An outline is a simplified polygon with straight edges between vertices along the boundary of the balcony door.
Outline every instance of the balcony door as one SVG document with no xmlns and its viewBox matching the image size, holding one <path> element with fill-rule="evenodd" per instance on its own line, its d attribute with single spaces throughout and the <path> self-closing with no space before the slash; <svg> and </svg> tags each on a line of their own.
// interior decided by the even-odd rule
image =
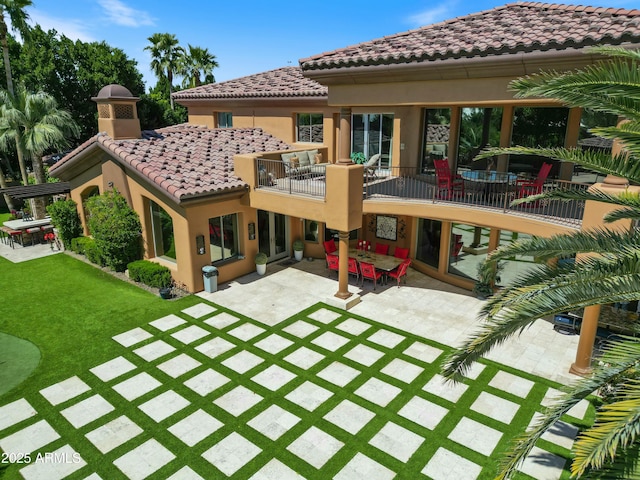
<svg viewBox="0 0 640 480">
<path fill-rule="evenodd" d="M 258 225 L 259 251 L 266 254 L 269 262 L 277 260 L 288 256 L 288 220 L 288 216 L 272 212 L 262 210 L 258 210 Z"/>
<path fill-rule="evenodd" d="M 393 132 L 393 115 L 387 114 L 352 114 L 352 152 L 362 152 L 367 160 L 376 154 L 380 154 L 380 158 L 376 169 L 388 169 L 391 164 L 391 156 Z"/>
</svg>

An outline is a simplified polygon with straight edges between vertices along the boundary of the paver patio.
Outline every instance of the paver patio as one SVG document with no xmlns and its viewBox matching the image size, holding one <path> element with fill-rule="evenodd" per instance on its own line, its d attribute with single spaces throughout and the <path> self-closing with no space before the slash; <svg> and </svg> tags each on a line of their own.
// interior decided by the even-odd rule
<svg viewBox="0 0 640 480">
<path fill-rule="evenodd" d="M 558 391 L 545 381 L 533 381 L 508 368 L 475 367 L 461 385 L 443 384 L 437 366 L 447 346 L 318 304 L 308 311 L 270 326 L 203 302 L 180 312 L 113 337 L 122 347 L 121 355 L 40 391 L 57 413 L 39 413 L 32 406 L 36 401 L 28 397 L 0 406 L 0 447 L 6 452 L 63 452 L 76 454 L 77 463 L 57 466 L 47 478 L 64 478 L 68 475 L 99 478 L 210 478 L 217 477 L 285 479 L 289 478 L 390 479 L 401 473 L 406 478 L 450 478 L 490 478 L 493 461 L 506 444 L 502 428 L 514 422 L 529 425 Z M 566 460 L 541 448 L 521 468 L 530 475 L 558 478 Z M 544 439 L 568 454 L 578 429 L 561 421 Z M 67 428 L 66 421 L 82 433 L 85 441 L 67 445 L 59 433 Z M 44 465 L 32 463 L 19 471 L 26 478 L 44 478 Z M 99 450 L 104 460 L 100 462 L 92 449 Z M 586 414 L 584 406 L 574 414 Z"/>
</svg>

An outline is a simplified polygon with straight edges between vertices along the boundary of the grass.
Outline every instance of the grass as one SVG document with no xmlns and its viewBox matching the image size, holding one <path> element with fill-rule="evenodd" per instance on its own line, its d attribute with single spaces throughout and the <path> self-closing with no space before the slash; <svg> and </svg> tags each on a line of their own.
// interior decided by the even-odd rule
<svg viewBox="0 0 640 480">
<path fill-rule="evenodd" d="M 440 361 L 451 348 L 321 304 L 313 306 L 270 328 L 260 323 L 219 306 L 214 317 L 223 314 L 238 317 L 233 324 L 217 329 L 199 320 L 191 319 L 180 311 L 202 301 L 194 296 L 168 302 L 65 255 L 56 255 L 15 265 L 0 258 L 2 301 L 0 305 L 0 331 L 31 341 L 42 353 L 40 364 L 27 380 L 0 398 L 0 406 L 24 397 L 64 438 L 40 449 L 48 453 L 68 443 L 90 464 L 69 477 L 81 479 L 96 471 L 103 478 L 116 479 L 125 478 L 112 462 L 139 444 L 153 438 L 179 457 L 148 478 L 166 478 L 183 465 L 188 465 L 206 478 L 223 477 L 201 455 L 232 432 L 239 433 L 263 450 L 231 478 L 248 478 L 271 458 L 277 458 L 308 479 L 333 477 L 359 451 L 407 479 L 425 478 L 419 472 L 439 447 L 443 447 L 484 467 L 480 478 L 493 478 L 497 464 L 512 438 L 524 429 L 535 412 L 541 410 L 540 402 L 549 387 L 559 388 L 557 384 L 490 362 L 483 362 L 485 368 L 475 380 L 466 379 L 467 393 L 455 404 L 421 388 L 439 371 L 439 361 L 427 362 L 408 356 L 404 351 L 416 341 L 441 350 Z M 128 403 L 113 390 L 112 385 L 145 371 L 191 402 L 187 408 L 158 423 L 141 412 L 138 406 L 158 394 L 158 389 Z M 131 351 L 141 345 L 126 349 L 112 340 L 113 336 L 139 326 L 155 335 L 144 344 L 161 339 L 203 364 L 185 376 L 174 379 L 157 368 L 167 357 L 147 363 Z M 146 324 L 168 314 L 175 314 L 234 344 L 234 348 L 212 359 L 193 348 L 209 340 L 211 335 L 186 346 L 170 335 L 183 327 L 161 332 Z M 316 426 L 346 445 L 319 470 L 315 469 L 286 448 L 312 426 Z M 446 438 L 463 416 L 504 432 L 502 438 L 492 455 L 487 457 Z M 103 456 L 85 437 L 88 432 L 124 414 L 144 429 L 144 433 Z M 402 462 L 368 443 L 387 422 L 392 422 L 426 439 L 411 458 Z M 165 429 L 200 408 L 225 424 L 205 440 L 189 448 Z M 117 409 L 84 427 L 75 429 L 60 415 L 60 411 L 97 392 Z M 300 418 L 299 422 L 275 441 L 254 430 L 248 423 L 270 405 L 277 405 Z M 374 413 L 375 417 L 353 436 L 323 417 L 346 399 Z M 415 397 L 448 409 L 449 413 L 432 431 L 399 415 L 399 409 Z M 471 406 L 483 391 L 520 405 L 514 420 L 508 425 L 472 411 Z M 91 386 L 91 391 L 55 407 L 48 403 L 38 391 L 75 375 Z M 241 384 L 265 399 L 237 417 L 213 403 Z M 285 398 L 305 381 L 310 381 L 332 393 L 330 398 L 311 412 Z M 231 381 L 202 398 L 183 384 L 184 380 L 209 368 L 228 377 Z M 386 406 L 375 405 L 354 392 L 373 377 L 401 390 Z M 524 399 L 488 385 L 499 370 L 532 380 L 535 385 Z M 102 382 L 87 370 L 121 355 L 136 365 L 136 370 L 109 382 Z M 296 378 L 274 392 L 251 379 L 267 365 L 277 365 L 295 374 Z M 316 375 L 333 362 L 340 362 L 362 373 L 342 389 Z M 423 370 L 409 384 L 379 371 L 391 361 L 399 358 Z M 242 350 L 261 357 L 265 362 L 240 375 L 222 363 Z M 356 344 L 365 345 L 385 354 L 375 364 L 365 366 L 344 356 Z M 306 369 L 288 362 L 285 357 L 302 346 L 324 356 L 320 362 Z M 327 332 L 349 339 L 348 343 L 332 352 L 320 347 L 313 341 Z M 255 344 L 274 334 L 293 342 L 278 353 L 268 353 Z M 388 348 L 371 341 L 371 335 L 384 329 L 404 338 L 399 344 Z M 242 341 L 229 332 L 240 325 L 254 325 L 265 330 L 253 338 Z M 315 332 L 303 338 L 292 335 L 286 328 L 299 321 L 317 328 Z M 347 320 L 356 320 L 367 326 L 366 330 L 351 335 L 340 327 Z M 19 479 L 21 466 L 11 465 L 5 471 L 5 479 Z M 545 442 L 547 449 L 568 459 L 570 451 Z M 333 320 L 326 322 L 316 320 L 318 312 L 333 312 Z M 591 411 L 584 421 L 571 420 L 583 427 L 594 419 Z M 0 433 L 4 436 L 26 426 L 20 424 Z"/>
</svg>

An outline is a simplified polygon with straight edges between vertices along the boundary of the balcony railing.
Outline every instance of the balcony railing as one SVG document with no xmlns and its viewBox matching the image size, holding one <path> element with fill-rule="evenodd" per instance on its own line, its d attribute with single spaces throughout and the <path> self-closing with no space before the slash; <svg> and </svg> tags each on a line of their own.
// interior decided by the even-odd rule
<svg viewBox="0 0 640 480">
<path fill-rule="evenodd" d="M 278 160 L 272 160 L 257 158 L 257 184 L 256 188 L 267 188 L 292 194 L 305 195 L 324 198 L 326 190 L 326 164 L 319 164 L 295 168 L 285 168 L 282 161 Z"/>
<path fill-rule="evenodd" d="M 438 188 L 435 174 L 426 173 L 417 173 L 415 168 L 394 167 L 384 172 L 378 172 L 375 177 L 369 177 L 365 183 L 365 199 L 396 201 L 417 201 L 450 204 L 462 204 L 485 209 L 500 210 L 505 213 L 523 215 L 544 216 L 545 220 L 567 225 L 577 226 L 581 225 L 584 209 L 584 201 L 543 200 L 512 206 L 511 202 L 520 196 L 520 189 L 515 175 L 510 173 L 492 172 L 488 174 L 476 171 L 462 172 L 462 187 L 450 190 Z M 542 192 L 556 189 L 575 190 L 586 190 L 590 185 L 559 180 L 545 182 Z"/>
</svg>

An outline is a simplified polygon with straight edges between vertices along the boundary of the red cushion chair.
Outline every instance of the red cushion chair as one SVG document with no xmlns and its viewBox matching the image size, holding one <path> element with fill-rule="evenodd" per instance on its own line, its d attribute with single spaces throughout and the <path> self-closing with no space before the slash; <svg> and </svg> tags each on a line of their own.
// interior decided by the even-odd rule
<svg viewBox="0 0 640 480">
<path fill-rule="evenodd" d="M 449 199 L 456 197 L 464 196 L 464 180 L 460 175 L 452 173 L 447 158 L 440 160 L 434 160 L 437 187 L 435 194 L 437 198 Z"/>
<path fill-rule="evenodd" d="M 403 277 L 406 285 L 406 277 L 408 268 L 411 263 L 411 259 L 407 259 L 401 263 L 398 268 L 388 273 L 388 276 L 397 280 L 397 285 L 399 288 L 401 280 Z"/>
<path fill-rule="evenodd" d="M 407 248 L 403 248 L 397 247 L 394 249 L 394 253 L 393 256 L 397 258 L 406 259 L 408 258 L 409 254 L 409 249 Z"/>
<path fill-rule="evenodd" d="M 390 245 L 377 243 L 375 249 L 375 253 L 377 254 L 388 255 L 389 247 L 389 246 Z"/>
<path fill-rule="evenodd" d="M 382 273 L 376 270 L 374 265 L 370 263 L 364 262 L 360 262 L 359 267 L 360 265 L 360 270 L 362 277 L 362 284 L 364 287 L 364 280 L 367 279 L 373 281 L 374 291 L 378 281 L 382 277 Z"/>
<path fill-rule="evenodd" d="M 326 254 L 332 254 L 337 251 L 337 247 L 334 240 L 323 241 L 324 248 Z"/>
<path fill-rule="evenodd" d="M 335 271 L 338 272 L 339 270 L 339 259 L 338 255 L 332 254 L 326 254 L 327 266 L 329 270 L 329 275 L 331 271 Z"/>
<path fill-rule="evenodd" d="M 348 271 L 349 275 L 353 275 L 357 277 L 356 278 L 358 281 L 360 277 L 360 272 L 356 258 L 352 257 L 349 257 L 348 262 Z"/>
</svg>

